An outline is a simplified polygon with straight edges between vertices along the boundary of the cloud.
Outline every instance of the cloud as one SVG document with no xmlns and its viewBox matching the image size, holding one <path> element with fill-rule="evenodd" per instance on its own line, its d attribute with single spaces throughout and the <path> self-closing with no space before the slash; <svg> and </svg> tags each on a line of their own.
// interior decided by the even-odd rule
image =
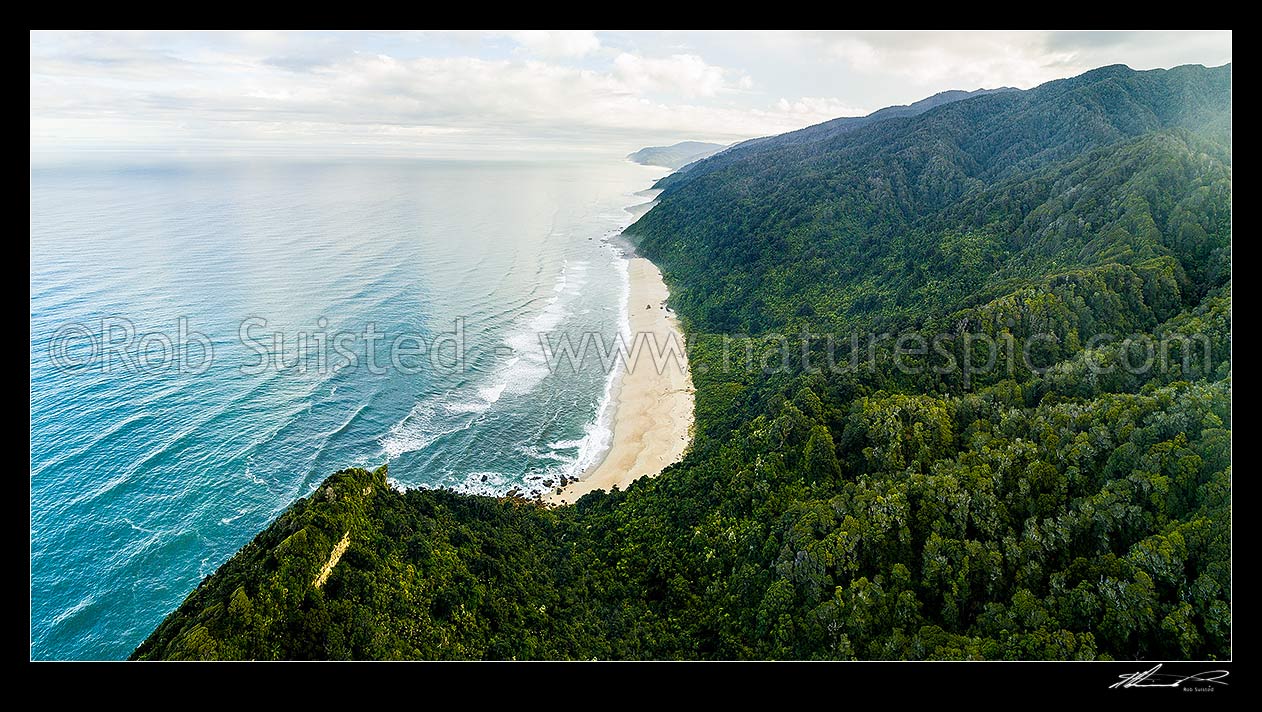
<svg viewBox="0 0 1262 712">
<path fill-rule="evenodd" d="M 582 32 L 481 33 L 36 33 L 31 34 L 30 89 L 31 154 L 92 148 L 331 154 L 451 155 L 586 152 L 620 155 L 641 146 L 687 139 L 727 142 L 792 130 L 840 116 L 862 115 L 885 104 L 907 103 L 943 89 L 1006 85 L 1029 86 L 1124 58 L 1133 64 L 1224 56 L 1223 36 L 1114 33 L 1104 36 L 1069 33 L 825 33 L 821 32 L 613 34 Z M 1226 36 L 1224 60 L 1230 60 L 1230 34 Z"/>
<path fill-rule="evenodd" d="M 648 58 L 624 52 L 615 57 L 613 71 L 615 76 L 627 86 L 629 90 L 639 92 L 674 92 L 689 97 L 712 97 L 730 86 L 722 68 L 708 64 L 699 56 L 691 54 L 677 54 L 664 58 Z M 737 87 L 744 77 L 736 77 Z"/>
<path fill-rule="evenodd" d="M 601 42 L 592 31 L 567 30 L 559 31 L 529 30 L 509 33 L 509 36 L 519 44 L 521 48 L 534 55 L 547 58 L 567 58 L 582 57 L 596 51 L 601 47 Z"/>
<path fill-rule="evenodd" d="M 1033 35 L 998 32 L 906 32 L 902 33 L 857 33 L 835 38 L 826 36 L 823 43 L 830 54 L 860 72 L 892 74 L 922 86 L 947 84 L 963 89 L 1004 86 L 1031 87 L 1050 79 L 1066 76 L 1064 66 L 1072 61 L 1072 53 L 1048 50 L 1039 46 L 1039 38 Z"/>
<path fill-rule="evenodd" d="M 31 85 L 31 145 L 66 147 L 95 137 L 114 146 L 135 147 L 181 140 L 192 147 L 218 141 L 236 146 L 258 141 L 273 146 L 375 146 L 407 152 L 455 137 L 472 150 L 607 150 L 620 153 L 653 139 L 706 138 L 728 141 L 791 129 L 820 116 L 823 104 L 749 110 L 696 103 L 724 91 L 748 89 L 753 81 L 686 53 L 657 58 L 622 52 L 602 71 L 528 58 L 420 57 L 405 59 L 382 53 L 351 52 L 331 61 L 264 35 L 209 52 L 200 50 L 174 58 L 133 43 L 127 72 L 119 74 L 116 64 L 33 50 Z M 571 36 L 552 48 L 572 52 L 584 45 Z M 293 52 L 291 59 L 279 60 L 276 51 Z M 246 50 L 258 44 L 260 57 Z"/>
<path fill-rule="evenodd" d="M 801 116 L 822 121 L 832 118 L 852 116 L 863 116 L 871 112 L 867 109 L 855 108 L 834 98 L 816 97 L 802 97 L 793 101 L 783 98 L 776 103 L 776 108 L 779 112 Z"/>
<path fill-rule="evenodd" d="M 824 51 L 856 71 L 869 74 L 889 74 L 923 86 L 968 89 L 1004 86 L 1027 88 L 1055 79 L 1075 75 L 1106 64 L 1123 63 L 1138 69 L 1173 66 L 1184 63 L 1220 64 L 1231 60 L 1231 32 L 1210 33 L 1115 31 L 1035 32 L 986 31 L 954 32 L 942 31 L 911 31 L 907 32 L 883 32 L 805 33 L 799 40 L 822 47 Z"/>
</svg>

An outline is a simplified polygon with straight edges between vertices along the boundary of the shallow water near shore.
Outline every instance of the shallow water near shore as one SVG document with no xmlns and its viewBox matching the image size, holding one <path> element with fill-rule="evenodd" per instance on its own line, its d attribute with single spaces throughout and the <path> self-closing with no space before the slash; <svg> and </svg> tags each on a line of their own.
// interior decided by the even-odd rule
<svg viewBox="0 0 1262 712">
<path fill-rule="evenodd" d="M 583 163 L 498 163 L 398 161 L 35 166 L 31 172 L 31 434 L 32 658 L 41 659 L 123 659 L 187 593 L 291 503 L 339 468 L 387 463 L 395 483 L 491 494 L 543 491 L 562 476 L 576 477 L 608 447 L 610 378 L 593 353 L 578 369 L 550 369 L 537 334 L 613 337 L 625 328 L 626 262 L 611 237 L 633 219 L 625 208 L 647 200 L 640 192 L 667 171 L 616 161 Z M 207 340 L 214 357 L 202 372 L 151 357 L 177 351 L 198 367 Z M 109 350 L 114 341 L 140 347 L 155 363 Z M 342 334 L 357 363 L 344 365 L 335 344 Z M 461 339 L 464 361 L 454 368 Z"/>
</svg>

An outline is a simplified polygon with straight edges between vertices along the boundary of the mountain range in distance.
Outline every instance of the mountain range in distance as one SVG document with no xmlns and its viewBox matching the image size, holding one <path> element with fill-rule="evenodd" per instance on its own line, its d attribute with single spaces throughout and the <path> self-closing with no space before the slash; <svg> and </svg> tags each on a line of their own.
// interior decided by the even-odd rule
<svg viewBox="0 0 1262 712">
<path fill-rule="evenodd" d="M 668 146 L 645 147 L 626 156 L 631 162 L 680 170 L 692 170 L 703 160 L 731 148 L 734 152 L 755 151 L 828 139 L 855 129 L 887 119 L 916 116 L 936 107 L 977 96 L 1018 90 L 1010 86 L 991 89 L 980 89 L 972 91 L 956 90 L 943 91 L 911 104 L 886 107 L 863 116 L 836 118 L 795 131 L 773 136 L 755 138 L 729 145 L 698 141 L 685 141 Z M 708 166 L 712 168 L 722 164 L 711 162 Z"/>
</svg>

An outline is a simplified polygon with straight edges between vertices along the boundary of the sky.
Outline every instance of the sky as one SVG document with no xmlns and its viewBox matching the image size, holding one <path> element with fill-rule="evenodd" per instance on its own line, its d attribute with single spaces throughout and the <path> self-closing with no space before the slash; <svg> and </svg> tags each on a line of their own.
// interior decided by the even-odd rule
<svg viewBox="0 0 1262 712">
<path fill-rule="evenodd" d="M 860 116 L 885 106 L 909 103 L 943 90 L 1033 86 L 1117 62 L 1139 69 L 1166 68 L 1190 63 L 1217 66 L 1231 61 L 1231 31 L 862 32 L 858 31 L 566 31 L 328 32 L 31 32 L 30 157 L 81 158 L 126 154 L 185 156 L 419 157 L 457 159 L 620 156 L 645 146 L 695 139 L 725 143 L 788 131 L 840 116 Z"/>
</svg>

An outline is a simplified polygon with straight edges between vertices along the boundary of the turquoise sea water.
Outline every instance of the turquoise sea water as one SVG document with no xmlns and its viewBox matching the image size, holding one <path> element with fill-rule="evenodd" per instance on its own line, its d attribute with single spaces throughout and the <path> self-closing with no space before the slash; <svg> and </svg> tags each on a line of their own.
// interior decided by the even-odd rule
<svg viewBox="0 0 1262 712">
<path fill-rule="evenodd" d="M 630 221 L 625 208 L 664 171 L 626 163 L 316 162 L 239 162 L 31 167 L 31 657 L 38 659 L 122 659 L 194 588 L 288 505 L 340 467 L 389 465 L 392 479 L 405 486 L 446 486 L 472 492 L 536 491 L 561 474 L 577 475 L 606 446 L 608 378 L 602 367 L 549 370 L 538 333 L 613 337 L 625 322 L 625 267 L 616 248 L 602 241 Z"/>
</svg>

